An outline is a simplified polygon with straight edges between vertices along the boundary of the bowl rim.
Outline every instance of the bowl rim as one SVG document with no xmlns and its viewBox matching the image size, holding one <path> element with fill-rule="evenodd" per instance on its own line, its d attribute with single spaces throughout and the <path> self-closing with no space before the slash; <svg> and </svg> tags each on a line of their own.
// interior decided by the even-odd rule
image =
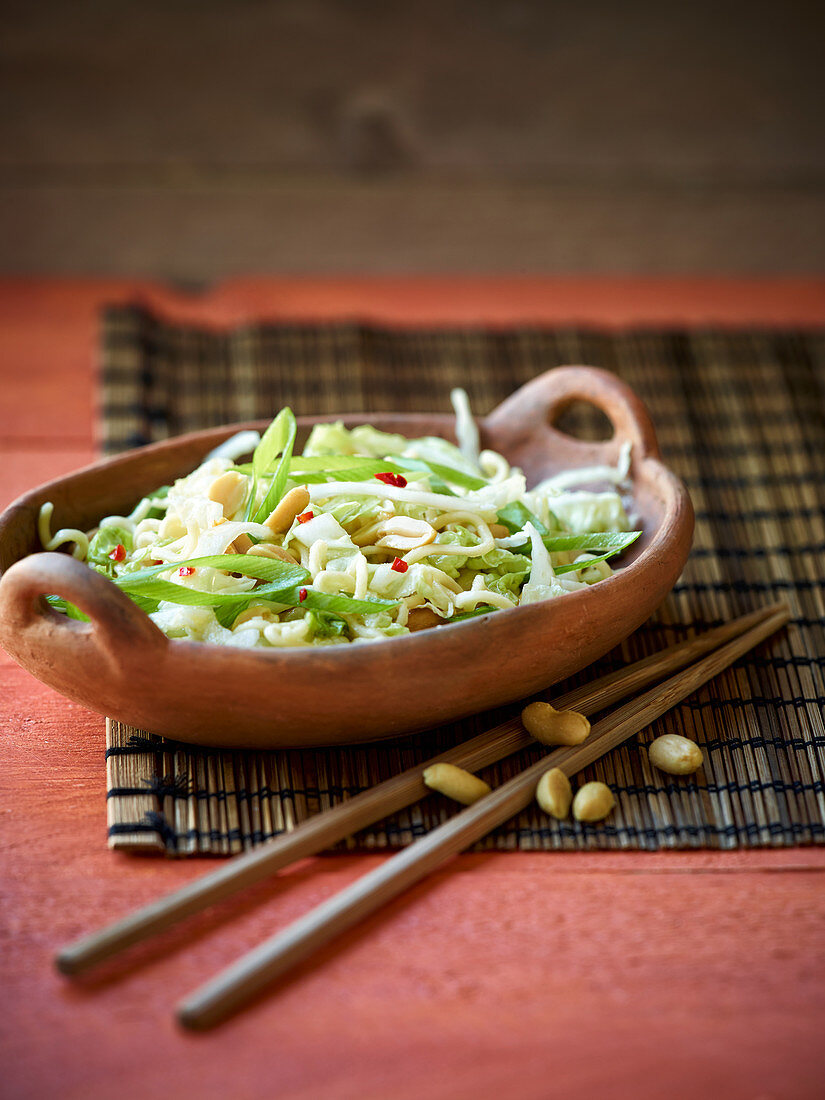
<svg viewBox="0 0 825 1100">
<path fill-rule="evenodd" d="M 206 653 L 239 655 L 270 664 L 283 661 L 334 660 L 342 664 L 350 660 L 361 660 L 361 654 L 370 652 L 375 642 L 392 642 L 394 650 L 405 653 L 440 644 L 471 628 L 519 613 L 526 624 L 549 613 L 557 601 L 551 600 L 491 611 L 460 622 L 441 624 L 437 630 L 421 631 L 386 639 L 343 645 L 272 648 L 258 647 L 230 647 L 189 639 L 162 639 L 175 643 L 175 650 L 202 658 Z M 211 449 L 238 432 L 268 426 L 270 420 L 258 419 L 189 432 L 114 455 L 102 458 L 27 491 L 9 504 L 0 515 L 0 540 L 19 512 L 37 507 L 49 496 L 49 491 L 106 469 L 116 470 L 148 456 L 160 456 L 201 442 L 205 444 L 204 459 Z M 607 589 L 612 593 L 620 583 L 625 586 L 647 571 L 663 548 L 670 543 L 679 517 L 692 508 L 686 487 L 655 453 L 633 458 L 633 468 L 648 468 L 656 480 L 667 487 L 662 518 L 643 548 L 634 559 L 594 586 L 564 594 L 565 606 L 570 607 L 572 599 L 583 604 L 597 589 L 596 598 L 603 599 Z M 296 417 L 300 430 L 322 422 L 367 423 L 394 422 L 441 421 L 445 429 L 454 426 L 455 418 L 449 413 L 422 412 L 400 413 L 387 412 L 329 414 Z M 476 419 L 483 433 L 489 417 Z M 93 631 L 93 623 L 73 625 Z M 635 486 L 641 478 L 631 477 L 631 485 Z M 0 581 L 11 565 L 0 571 Z M 603 443 L 612 445 L 616 435 Z"/>
</svg>

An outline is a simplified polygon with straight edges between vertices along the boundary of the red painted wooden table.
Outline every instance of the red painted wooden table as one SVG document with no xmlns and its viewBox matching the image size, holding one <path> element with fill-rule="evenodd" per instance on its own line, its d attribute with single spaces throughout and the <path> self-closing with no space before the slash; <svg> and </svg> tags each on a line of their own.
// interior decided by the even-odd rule
<svg viewBox="0 0 825 1100">
<path fill-rule="evenodd" d="M 50 959 L 58 946 L 205 871 L 214 861 L 177 862 L 112 854 L 105 848 L 104 720 L 59 697 L 0 655 L 2 922 L 2 1096 L 135 1099 L 182 1093 L 196 1097 L 409 1098 L 601 1096 L 620 1097 L 812 1097 L 822 1095 L 825 950 L 825 850 L 806 848 L 744 853 L 467 855 L 459 858 L 299 971 L 293 980 L 211 1035 L 184 1034 L 171 1021 L 172 1003 L 249 947 L 385 858 L 377 854 L 313 859 L 139 949 L 83 985 L 70 985 L 53 971 Z M 147 284 L 108 281 L 0 282 L 0 502 L 94 458 L 96 312 L 103 303 L 140 297 L 184 318 L 220 323 L 256 316 L 318 319 L 357 315 L 401 324 L 466 322 L 800 324 L 825 322 L 825 281 L 789 280 L 757 283 L 551 280 L 268 280 L 238 281 L 192 299 Z"/>
</svg>

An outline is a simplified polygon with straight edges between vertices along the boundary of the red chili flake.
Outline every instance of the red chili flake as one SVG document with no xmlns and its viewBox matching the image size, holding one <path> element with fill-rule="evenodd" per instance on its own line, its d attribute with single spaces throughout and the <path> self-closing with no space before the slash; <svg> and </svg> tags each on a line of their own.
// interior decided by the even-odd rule
<svg viewBox="0 0 825 1100">
<path fill-rule="evenodd" d="M 396 487 L 403 488 L 407 486 L 407 480 L 404 476 L 390 472 L 382 472 L 374 475 L 375 478 L 389 485 Z"/>
<path fill-rule="evenodd" d="M 191 566 L 183 566 L 178 571 L 178 575 L 182 577 L 187 577 L 193 575 L 195 572 L 195 568 Z"/>
<path fill-rule="evenodd" d="M 304 602 L 307 598 L 308 593 L 306 587 L 301 587 L 298 592 L 299 602 Z"/>
<path fill-rule="evenodd" d="M 298 516 L 298 522 L 302 524 L 308 522 L 314 518 L 314 512 L 310 510 L 303 513 Z"/>
<path fill-rule="evenodd" d="M 408 569 L 408 563 L 398 557 L 395 556 L 391 564 L 391 569 L 400 573 L 405 573 Z"/>
<path fill-rule="evenodd" d="M 110 559 L 116 562 L 120 562 L 124 560 L 126 556 L 126 552 L 125 548 L 122 544 L 118 544 L 108 555 Z"/>
</svg>

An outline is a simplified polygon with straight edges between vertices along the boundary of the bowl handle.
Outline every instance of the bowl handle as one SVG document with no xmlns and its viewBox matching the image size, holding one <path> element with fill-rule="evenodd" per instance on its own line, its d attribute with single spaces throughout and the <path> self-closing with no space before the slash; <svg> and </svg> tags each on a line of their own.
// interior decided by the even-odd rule
<svg viewBox="0 0 825 1100">
<path fill-rule="evenodd" d="M 167 639 L 151 620 L 115 585 L 95 570 L 65 554 L 45 552 L 30 555 L 13 564 L 0 579 L 0 621 L 4 646 L 14 656 L 62 645 L 71 649 L 76 657 L 82 649 L 91 657 L 88 647 L 93 647 L 105 664 L 121 672 L 136 659 L 142 660 L 151 654 L 158 656 L 167 643 Z M 74 604 L 90 617 L 91 623 L 70 619 L 50 607 L 41 597 L 47 594 L 59 595 Z"/>
<path fill-rule="evenodd" d="M 558 367 L 546 372 L 525 384 L 494 410 L 487 419 L 487 425 L 502 450 L 511 453 L 530 441 L 534 445 L 539 438 L 562 459 L 569 457 L 574 462 L 585 460 L 592 462 L 606 461 L 617 452 L 617 444 L 630 441 L 635 461 L 649 456 L 660 458 L 660 453 L 654 427 L 645 406 L 627 385 L 616 376 L 602 369 L 577 365 Z M 601 442 L 582 441 L 557 430 L 552 423 L 574 401 L 590 402 L 607 416 L 614 428 L 614 438 Z"/>
</svg>

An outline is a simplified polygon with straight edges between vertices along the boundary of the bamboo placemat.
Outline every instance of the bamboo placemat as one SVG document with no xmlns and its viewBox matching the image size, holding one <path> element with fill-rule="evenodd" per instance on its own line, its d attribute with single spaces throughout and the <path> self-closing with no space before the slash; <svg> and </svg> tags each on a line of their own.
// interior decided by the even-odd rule
<svg viewBox="0 0 825 1100">
<path fill-rule="evenodd" d="M 791 601 L 793 620 L 786 632 L 719 677 L 631 743 L 589 768 L 582 778 L 605 780 L 618 795 L 618 809 L 598 827 L 551 820 L 530 809 L 487 838 L 482 847 L 536 849 L 742 847 L 822 843 L 825 838 L 823 667 L 825 648 L 825 332 L 516 330 L 408 331 L 361 326 L 247 326 L 223 333 L 171 325 L 140 309 L 118 307 L 105 314 L 102 371 L 103 444 L 109 453 L 201 427 L 271 415 L 286 403 L 298 414 L 394 410 L 449 410 L 449 388 L 464 385 L 478 414 L 485 413 L 527 379 L 555 365 L 585 362 L 615 371 L 637 391 L 652 413 L 665 459 L 688 484 L 698 517 L 693 554 L 679 585 L 650 622 L 571 684 L 593 677 L 780 596 Z M 111 721 L 106 724 L 110 846 L 175 854 L 229 854 L 250 846 L 490 725 L 518 709 L 514 707 L 418 735 L 367 747 L 271 752 L 199 750 Z M 406 844 L 454 811 L 434 796 L 351 840 L 350 846 L 382 847 Z M 649 768 L 644 745 L 663 732 L 681 733 L 701 742 L 707 764 L 693 777 L 674 779 Z M 535 757 L 528 752 L 487 770 L 485 778 L 498 785 Z M 597 419 L 580 410 L 576 430 L 594 433 Z"/>
</svg>

